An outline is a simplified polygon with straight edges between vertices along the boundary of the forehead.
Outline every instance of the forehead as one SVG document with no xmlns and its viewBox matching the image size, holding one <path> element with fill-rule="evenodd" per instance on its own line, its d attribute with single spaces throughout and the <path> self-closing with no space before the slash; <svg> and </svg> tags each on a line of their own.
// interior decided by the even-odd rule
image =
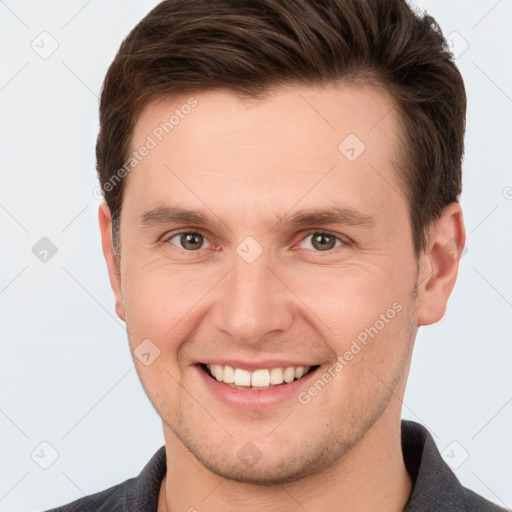
<svg viewBox="0 0 512 512">
<path fill-rule="evenodd" d="M 153 101 L 142 112 L 136 124 L 132 140 L 132 150 L 136 151 L 145 146 L 152 147 L 128 174 L 125 192 L 142 208 L 172 200 L 173 204 L 193 203 L 201 207 L 201 198 L 211 200 L 215 197 L 234 204 L 241 210 L 254 212 L 255 202 L 260 202 L 260 210 L 277 209 L 287 212 L 295 204 L 306 207 L 329 195 L 343 196 L 361 209 L 401 200 L 396 175 L 397 160 L 396 141 L 400 126 L 393 98 L 385 89 L 367 86 L 300 87 L 295 85 L 282 87 L 263 100 L 245 101 L 228 92 L 212 91 Z"/>
<path fill-rule="evenodd" d="M 399 128 L 394 99 L 386 89 L 374 86 L 350 85 L 308 87 L 295 85 L 287 85 L 280 88 L 263 100 L 244 100 L 229 92 L 217 90 L 168 98 L 160 98 L 149 103 L 140 114 L 135 127 L 132 142 L 133 149 L 144 143 L 145 136 L 151 135 L 160 143 L 164 139 L 194 145 L 198 156 L 202 147 L 210 141 L 214 144 L 220 141 L 224 146 L 246 144 L 251 145 L 262 144 L 271 145 L 280 151 L 293 150 L 302 147 L 305 139 L 308 143 L 307 149 L 315 148 L 330 153 L 338 148 L 336 142 L 340 142 L 346 135 L 353 134 L 377 149 L 375 142 L 385 139 L 390 143 Z"/>
</svg>

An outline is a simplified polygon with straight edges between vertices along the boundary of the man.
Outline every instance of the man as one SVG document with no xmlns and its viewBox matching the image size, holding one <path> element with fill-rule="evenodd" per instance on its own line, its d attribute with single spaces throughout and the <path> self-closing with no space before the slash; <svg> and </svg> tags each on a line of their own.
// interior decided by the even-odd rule
<svg viewBox="0 0 512 512">
<path fill-rule="evenodd" d="M 144 389 L 163 422 L 165 443 L 138 477 L 55 510 L 169 511 L 210 511 L 496 511 L 500 508 L 462 486 L 441 457 L 430 434 L 422 425 L 399 419 L 417 328 L 441 320 L 455 282 L 466 234 L 460 200 L 466 97 L 463 82 L 433 18 L 416 16 L 403 0 L 193 0 L 167 0 L 150 12 L 124 41 L 106 76 L 101 98 L 97 157 L 99 177 L 106 201 L 98 209 L 102 243 L 119 317 L 126 323 L 130 347 Z"/>
</svg>

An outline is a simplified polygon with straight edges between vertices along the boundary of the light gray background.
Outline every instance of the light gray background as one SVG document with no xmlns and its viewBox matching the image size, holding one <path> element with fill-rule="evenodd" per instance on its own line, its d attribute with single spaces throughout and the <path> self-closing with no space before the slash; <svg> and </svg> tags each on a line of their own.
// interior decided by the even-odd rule
<svg viewBox="0 0 512 512">
<path fill-rule="evenodd" d="M 48 1 L 0 0 L 1 67 L 0 72 L 1 141 L 0 242 L 2 263 L 0 273 L 1 342 L 0 373 L 0 512 L 35 511 L 53 507 L 113 485 L 136 475 L 163 442 L 161 423 L 143 391 L 130 356 L 123 323 L 117 317 L 100 246 L 97 210 L 94 146 L 98 127 L 98 95 L 104 75 L 124 36 L 158 1 L 86 0 Z M 510 167 L 512 96 L 512 0 L 452 1 L 426 0 L 420 3 L 439 21 L 445 35 L 452 34 L 458 64 L 466 82 L 469 103 L 462 202 L 465 212 L 468 250 L 461 262 L 459 278 L 442 322 L 419 330 L 402 416 L 426 424 L 462 483 L 494 501 L 512 508 L 512 372 L 512 339 L 510 323 L 512 316 L 512 178 Z M 59 251 L 44 264 L 31 251 L 42 237 L 48 237 Z M 39 466 L 52 462 L 52 450 L 41 442 L 48 442 L 59 455 L 46 470 Z M 58 43 L 57 51 L 43 59 L 38 53 L 48 52 Z"/>
</svg>

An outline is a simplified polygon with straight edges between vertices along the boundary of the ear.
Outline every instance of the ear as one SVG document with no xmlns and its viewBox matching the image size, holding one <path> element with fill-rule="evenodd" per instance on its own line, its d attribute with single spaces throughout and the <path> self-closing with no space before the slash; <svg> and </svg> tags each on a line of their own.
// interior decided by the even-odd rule
<svg viewBox="0 0 512 512">
<path fill-rule="evenodd" d="M 445 315 L 447 302 L 455 284 L 458 272 L 459 262 L 465 245 L 466 237 L 462 209 L 459 203 L 451 203 L 444 209 L 443 216 L 433 225 L 428 234 L 426 249 L 420 258 L 420 277 L 418 287 L 419 306 L 418 313 L 418 326 L 431 324 L 440 320 Z"/>
<path fill-rule="evenodd" d="M 102 241 L 102 248 L 108 271 L 110 282 L 115 298 L 115 307 L 117 315 L 125 322 L 125 314 L 122 295 L 121 279 L 120 266 L 114 255 L 112 239 L 111 213 L 105 201 L 102 201 L 98 210 L 98 215 Z"/>
</svg>

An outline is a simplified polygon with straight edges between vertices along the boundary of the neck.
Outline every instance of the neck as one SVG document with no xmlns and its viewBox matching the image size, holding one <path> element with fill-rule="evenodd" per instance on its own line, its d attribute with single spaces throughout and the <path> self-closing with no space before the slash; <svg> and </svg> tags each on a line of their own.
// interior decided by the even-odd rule
<svg viewBox="0 0 512 512">
<path fill-rule="evenodd" d="M 299 509 L 312 510 L 319 512 L 338 510 L 344 512 L 368 512 L 376 510 L 383 512 L 402 512 L 412 490 L 412 483 L 404 464 L 401 447 L 400 416 L 391 423 L 385 413 L 344 458 L 322 472 L 285 485 L 263 486 L 242 483 L 225 479 L 214 474 L 201 465 L 170 431 L 165 431 L 167 463 L 167 473 L 160 492 L 158 512 L 175 512 L 179 510 L 211 512 L 215 511 L 236 512 L 243 510 L 247 512 L 269 512 L 277 510 L 284 512 L 295 512 Z"/>
</svg>

